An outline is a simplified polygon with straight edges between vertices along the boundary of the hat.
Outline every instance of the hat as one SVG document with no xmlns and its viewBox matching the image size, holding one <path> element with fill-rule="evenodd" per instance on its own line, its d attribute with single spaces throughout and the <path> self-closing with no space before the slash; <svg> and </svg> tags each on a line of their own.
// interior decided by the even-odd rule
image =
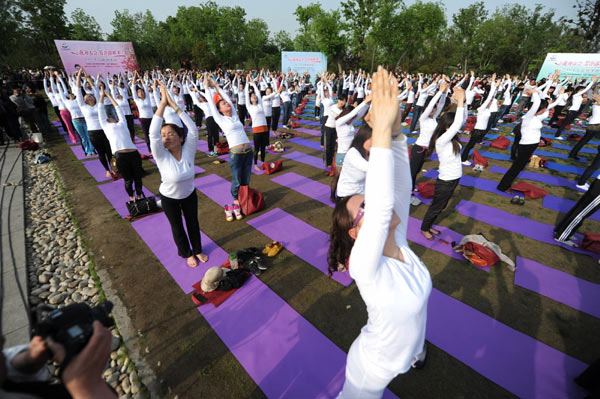
<svg viewBox="0 0 600 399">
<path fill-rule="evenodd" d="M 223 100 L 222 99 L 222 98 L 219 93 L 215 93 L 213 96 L 213 101 L 216 107 L 218 105 L 219 101 Z"/>
<path fill-rule="evenodd" d="M 224 274 L 224 270 L 217 266 L 215 266 L 208 269 L 205 273 L 201 283 L 201 289 L 205 292 L 210 292 L 214 291 L 217 287 Z"/>
</svg>

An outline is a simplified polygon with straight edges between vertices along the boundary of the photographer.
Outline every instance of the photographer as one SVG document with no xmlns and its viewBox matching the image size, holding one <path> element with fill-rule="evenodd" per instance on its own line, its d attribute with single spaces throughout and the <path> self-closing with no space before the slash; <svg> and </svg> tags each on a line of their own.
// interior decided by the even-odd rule
<svg viewBox="0 0 600 399">
<path fill-rule="evenodd" d="M 74 356 L 62 373 L 62 381 L 64 386 L 59 384 L 53 385 L 48 383 L 48 372 L 46 366 L 48 359 L 61 363 L 65 358 L 65 348 L 50 339 L 44 340 L 39 336 L 34 336 L 29 345 L 22 345 L 3 350 L 0 356 L 0 398 L 68 398 L 81 399 L 104 398 L 118 398 L 115 393 L 101 377 L 110 355 L 111 337 L 111 332 L 98 321 L 93 322 L 93 333 L 89 341 L 80 353 Z M 4 346 L 4 337 L 0 337 L 0 346 Z"/>
</svg>

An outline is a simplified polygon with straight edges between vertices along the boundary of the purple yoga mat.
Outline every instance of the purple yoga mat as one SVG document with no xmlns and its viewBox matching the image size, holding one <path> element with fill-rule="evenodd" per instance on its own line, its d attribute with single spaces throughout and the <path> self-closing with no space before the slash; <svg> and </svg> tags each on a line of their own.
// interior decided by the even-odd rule
<svg viewBox="0 0 600 399">
<path fill-rule="evenodd" d="M 78 144 L 81 145 L 79 141 L 76 141 L 74 144 L 71 140 L 69 135 L 64 135 L 63 138 L 65 139 L 66 143 L 70 145 L 74 145 Z"/>
<path fill-rule="evenodd" d="M 596 259 L 600 258 L 600 255 L 595 253 L 556 242 L 553 238 L 553 230 L 554 226 L 547 225 L 522 216 L 518 216 L 486 205 L 478 204 L 467 200 L 463 200 L 454 208 L 462 214 L 485 223 L 501 228 L 505 230 L 520 234 L 538 241 L 554 245 L 558 245 L 570 251 L 588 255 Z"/>
<path fill-rule="evenodd" d="M 321 271 L 328 275 L 327 256 L 329 245 L 329 236 L 325 233 L 313 227 L 299 219 L 278 208 L 276 208 L 247 222 L 250 225 L 273 240 L 280 241 L 287 250 Z M 336 272 L 333 276 L 334 279 L 345 286 L 349 286 L 353 281 L 347 272 L 342 273 Z"/>
<path fill-rule="evenodd" d="M 545 174 L 526 171 L 521 171 L 518 178 L 540 182 L 552 185 L 566 187 L 574 189 L 578 191 L 583 191 L 576 188 L 576 182 L 562 177 Z M 506 174 L 508 168 L 501 167 L 497 166 L 491 166 L 489 169 L 490 172 L 495 173 Z"/>
<path fill-rule="evenodd" d="M 120 180 L 110 182 L 105 184 L 98 185 L 98 187 L 120 216 L 124 218 L 129 215 L 126 204 L 130 200 L 125 188 L 123 179 L 118 179 Z M 143 191 L 146 196 L 154 196 L 154 194 L 145 187 L 143 187 Z"/>
<path fill-rule="evenodd" d="M 201 280 L 205 272 L 209 267 L 221 265 L 227 259 L 228 254 L 213 242 L 208 236 L 201 232 L 202 249 L 204 253 L 208 255 L 209 259 L 207 263 L 200 263 L 197 267 L 193 268 L 189 267 L 185 258 L 181 258 L 177 253 L 177 248 L 174 242 L 171 232 L 171 227 L 165 214 L 163 212 L 148 216 L 133 222 L 132 225 L 138 234 L 145 242 L 186 295 L 193 291 L 193 284 Z"/>
<path fill-rule="evenodd" d="M 330 188 L 325 184 L 313 180 L 292 172 L 288 172 L 271 179 L 271 181 L 294 190 L 318 201 L 328 206 L 332 206 L 333 205 L 330 199 Z"/>
<path fill-rule="evenodd" d="M 233 199 L 230 191 L 231 183 L 227 180 L 215 174 L 206 176 L 195 179 L 195 187 L 202 193 L 221 206 L 233 203 Z"/>
<path fill-rule="evenodd" d="M 497 194 L 506 197 L 514 197 L 509 193 L 503 192 L 496 189 L 498 182 L 497 182 L 479 177 L 471 176 L 467 175 L 463 175 L 460 180 L 459 184 L 466 187 L 473 187 L 480 190 L 489 192 Z M 423 176 L 436 179 L 439 174 L 437 170 L 432 169 L 425 173 Z"/>
<path fill-rule="evenodd" d="M 106 171 L 102 165 L 99 160 L 90 160 L 81 163 L 88 171 L 97 182 L 103 182 L 111 179 L 111 177 L 106 177 Z"/>
<path fill-rule="evenodd" d="M 329 169 L 323 165 L 323 160 L 320 158 L 312 156 L 297 151 L 287 154 L 283 154 L 282 157 L 296 161 L 311 166 L 321 169 L 326 170 Z"/>
<path fill-rule="evenodd" d="M 600 285 L 576 277 L 569 274 L 534 261 L 521 257 L 517 257 L 516 261 L 517 267 L 514 281 L 515 285 L 523 287 L 579 310 L 594 316 L 600 319 Z"/>
<path fill-rule="evenodd" d="M 97 155 L 91 156 L 87 156 L 84 151 L 80 145 L 70 145 L 69 147 L 72 151 L 78 160 L 83 160 L 92 158 Z"/>
<path fill-rule="evenodd" d="M 543 199 L 543 207 L 554 210 L 558 212 L 568 213 L 571 208 L 576 204 L 576 201 L 569 200 L 551 195 L 546 195 Z M 593 214 L 588 216 L 589 219 L 600 221 L 600 210 Z"/>
<path fill-rule="evenodd" d="M 320 136 L 321 134 L 322 133 L 318 130 L 309 129 L 305 128 L 296 128 L 292 130 L 299 132 L 304 133 L 315 136 Z"/>
<path fill-rule="evenodd" d="M 301 124 L 312 126 L 321 126 L 321 122 L 319 121 L 304 119 L 299 119 L 297 122 Z M 299 129 L 294 129 L 297 130 Z"/>
<path fill-rule="evenodd" d="M 321 147 L 320 143 L 315 141 L 298 137 L 290 139 L 286 141 L 290 142 L 304 146 L 312 149 L 321 151 L 323 150 Z"/>
<path fill-rule="evenodd" d="M 587 368 L 586 364 L 507 326 L 467 305 L 433 288 L 429 299 L 426 337 L 431 343 L 464 363 L 487 378 L 519 397 L 530 398 L 573 398 L 586 396 L 584 392 L 574 384 L 573 379 Z"/>
</svg>

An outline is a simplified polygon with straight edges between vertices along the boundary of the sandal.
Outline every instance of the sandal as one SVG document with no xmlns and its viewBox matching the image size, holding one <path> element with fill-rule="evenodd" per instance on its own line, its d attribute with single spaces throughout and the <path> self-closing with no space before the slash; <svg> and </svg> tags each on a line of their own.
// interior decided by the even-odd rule
<svg viewBox="0 0 600 399">
<path fill-rule="evenodd" d="M 273 246 L 273 242 L 269 242 L 262 251 L 262 254 L 267 255 L 269 253 Z"/>
<path fill-rule="evenodd" d="M 432 241 L 434 240 L 434 236 L 428 231 L 422 231 L 421 229 L 421 233 L 427 240 Z"/>
<path fill-rule="evenodd" d="M 283 247 L 283 246 L 280 242 L 274 241 L 270 250 L 267 255 L 269 257 L 273 257 L 277 255 L 281 250 Z"/>
</svg>

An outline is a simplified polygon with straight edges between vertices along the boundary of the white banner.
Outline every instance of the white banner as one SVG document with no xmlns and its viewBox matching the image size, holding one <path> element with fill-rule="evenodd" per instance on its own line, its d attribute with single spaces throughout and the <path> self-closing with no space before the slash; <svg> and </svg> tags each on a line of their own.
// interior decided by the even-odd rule
<svg viewBox="0 0 600 399">
<path fill-rule="evenodd" d="M 537 80 L 548 77 L 548 75 L 552 74 L 558 69 L 561 73 L 561 77 L 589 78 L 593 76 L 600 76 L 600 53 L 548 53 L 538 75 Z"/>
</svg>

